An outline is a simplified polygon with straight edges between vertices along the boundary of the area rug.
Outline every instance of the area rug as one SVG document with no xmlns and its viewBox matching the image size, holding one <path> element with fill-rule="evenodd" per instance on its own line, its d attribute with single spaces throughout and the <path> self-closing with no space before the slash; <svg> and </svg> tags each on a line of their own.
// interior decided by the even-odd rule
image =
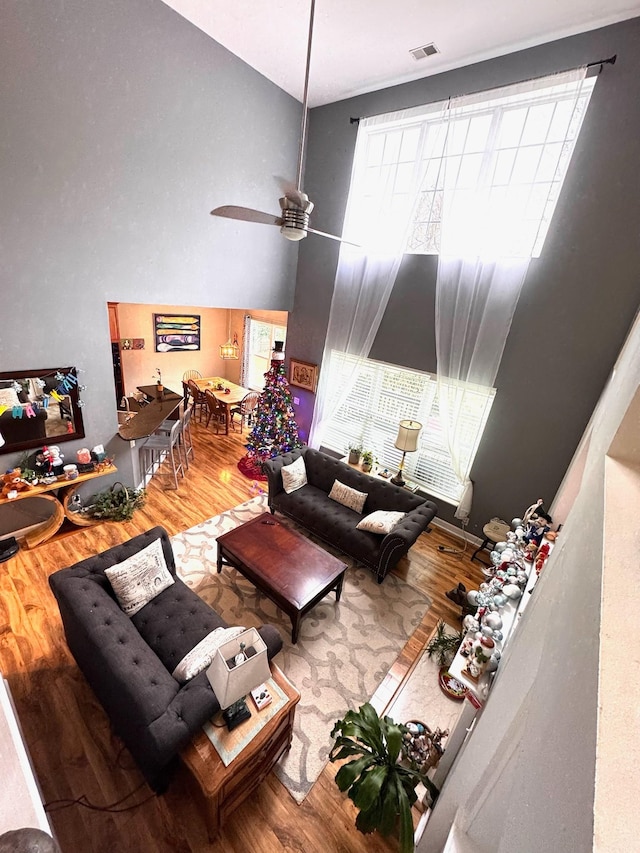
<svg viewBox="0 0 640 853">
<path fill-rule="evenodd" d="M 355 566 L 347 556 L 340 558 L 349 565 L 340 602 L 336 604 L 334 593 L 330 594 L 302 619 L 298 642 L 295 646 L 291 643 L 291 623 L 281 610 L 233 568 L 225 567 L 219 576 L 216 571 L 217 550 L 216 537 L 268 510 L 266 495 L 262 494 L 172 538 L 178 575 L 230 624 L 254 627 L 266 622 L 276 625 L 284 638 L 284 648 L 275 661 L 302 695 L 296 713 L 292 747 L 276 766 L 275 772 L 298 803 L 302 802 L 327 762 L 332 743 L 330 733 L 335 721 L 370 698 L 395 661 L 407 640 L 420 623 L 431 602 L 426 596 L 390 573 L 381 585 L 370 570 Z M 303 533 L 295 524 L 279 515 L 278 519 Z"/>
</svg>

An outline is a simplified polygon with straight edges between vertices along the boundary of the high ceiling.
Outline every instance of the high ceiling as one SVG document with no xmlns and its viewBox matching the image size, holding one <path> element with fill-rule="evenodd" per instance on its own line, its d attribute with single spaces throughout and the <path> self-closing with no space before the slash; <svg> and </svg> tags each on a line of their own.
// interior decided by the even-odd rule
<svg viewBox="0 0 640 853">
<path fill-rule="evenodd" d="M 640 15 L 640 0 L 494 0 L 316 0 L 315 22 L 309 93 L 309 106 L 317 106 L 522 49 Z M 164 0 L 168 5 L 291 95 L 302 101 L 310 0 Z M 408 51 L 434 41 L 440 53 L 417 62 Z"/>
</svg>

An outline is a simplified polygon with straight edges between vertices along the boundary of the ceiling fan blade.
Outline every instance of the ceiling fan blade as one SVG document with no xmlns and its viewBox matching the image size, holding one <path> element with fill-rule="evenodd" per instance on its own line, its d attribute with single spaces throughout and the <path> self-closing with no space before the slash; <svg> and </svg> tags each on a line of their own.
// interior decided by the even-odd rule
<svg viewBox="0 0 640 853">
<path fill-rule="evenodd" d="M 361 245 L 332 234 L 311 228 L 307 226 L 306 230 L 308 233 L 312 233 L 321 236 L 329 238 L 339 242 L 359 248 L 362 248 Z"/>
<path fill-rule="evenodd" d="M 211 215 L 252 222 L 262 224 L 276 225 L 280 226 L 283 224 L 283 220 L 271 214 L 240 206 L 230 205 L 218 207 L 211 211 Z"/>
</svg>

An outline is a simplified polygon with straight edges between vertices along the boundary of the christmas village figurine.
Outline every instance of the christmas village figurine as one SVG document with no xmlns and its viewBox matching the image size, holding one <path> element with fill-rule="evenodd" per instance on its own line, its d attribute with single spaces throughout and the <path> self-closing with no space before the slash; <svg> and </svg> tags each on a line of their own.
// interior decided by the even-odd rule
<svg viewBox="0 0 640 853">
<path fill-rule="evenodd" d="M 490 555 L 491 564 L 483 569 L 485 580 L 477 590 L 469 590 L 461 583 L 446 593 L 447 597 L 462 608 L 462 625 L 466 635 L 459 649 L 461 655 L 467 659 L 463 673 L 476 683 L 485 672 L 493 672 L 498 667 L 500 658 L 499 644 L 504 640 L 502 610 L 510 601 L 515 604 L 523 595 L 527 586 L 532 562 L 537 576 L 542 569 L 551 549 L 551 544 L 558 534 L 550 529 L 552 519 L 543 506 L 544 500 L 540 499 L 527 509 L 522 518 L 514 518 L 504 540 L 496 543 Z"/>
</svg>

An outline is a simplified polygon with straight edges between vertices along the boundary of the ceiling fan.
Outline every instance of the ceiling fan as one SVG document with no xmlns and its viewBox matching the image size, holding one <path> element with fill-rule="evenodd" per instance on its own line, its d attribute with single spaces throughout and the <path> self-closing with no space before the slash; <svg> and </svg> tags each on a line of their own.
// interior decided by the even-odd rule
<svg viewBox="0 0 640 853">
<path fill-rule="evenodd" d="M 296 188 L 286 189 L 279 201 L 281 212 L 279 216 L 240 206 L 228 205 L 218 207 L 211 211 L 211 215 L 251 222 L 279 226 L 284 237 L 292 241 L 299 241 L 306 237 L 309 232 L 342 242 L 342 238 L 309 227 L 309 218 L 314 205 L 301 188 L 305 152 L 308 110 L 308 89 L 314 20 L 315 0 L 311 0 L 305 76 L 302 111 L 299 153 L 297 169 Z"/>
</svg>

